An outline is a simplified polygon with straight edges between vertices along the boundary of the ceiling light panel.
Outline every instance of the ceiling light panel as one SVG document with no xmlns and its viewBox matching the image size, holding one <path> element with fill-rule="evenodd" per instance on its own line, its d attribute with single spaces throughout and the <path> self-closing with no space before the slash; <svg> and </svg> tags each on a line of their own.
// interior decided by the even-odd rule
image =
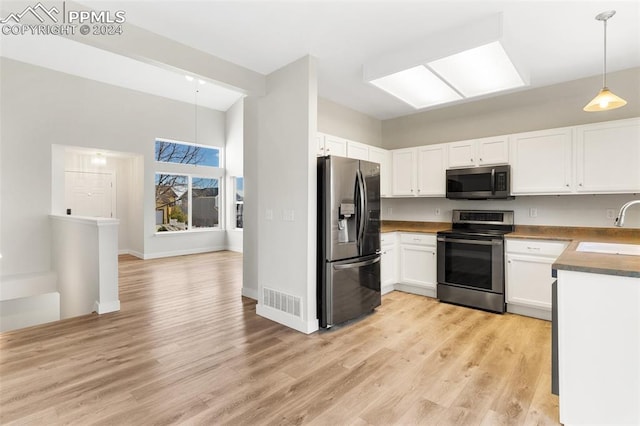
<svg viewBox="0 0 640 426">
<path fill-rule="evenodd" d="M 524 86 L 526 85 L 500 43 L 498 41 L 478 47 L 427 63 L 429 67 L 466 97 L 473 97 Z"/>
<path fill-rule="evenodd" d="M 372 84 L 407 103 L 417 109 L 458 100 L 462 98 L 459 94 L 441 80 L 424 66 L 420 65 L 412 68 L 379 78 L 371 81 Z"/>
</svg>

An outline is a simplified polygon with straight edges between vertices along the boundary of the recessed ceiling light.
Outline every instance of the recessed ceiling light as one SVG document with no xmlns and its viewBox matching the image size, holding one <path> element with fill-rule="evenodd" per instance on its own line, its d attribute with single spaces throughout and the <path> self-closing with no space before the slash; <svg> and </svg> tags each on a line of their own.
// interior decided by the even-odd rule
<svg viewBox="0 0 640 426">
<path fill-rule="evenodd" d="M 370 81 L 372 84 L 407 103 L 417 109 L 423 108 L 434 105 L 462 99 L 460 95 L 425 67 L 421 65 Z"/>
<path fill-rule="evenodd" d="M 199 78 L 198 83 L 201 85 L 207 84 L 206 83 L 204 80 L 200 79 Z"/>
<path fill-rule="evenodd" d="M 187 75 L 185 75 L 185 79 L 190 82 L 194 80 L 194 77 Z"/>
<path fill-rule="evenodd" d="M 473 97 L 524 86 L 525 83 L 506 53 L 499 41 L 490 43 L 430 62 L 426 65 L 466 97 Z"/>
</svg>

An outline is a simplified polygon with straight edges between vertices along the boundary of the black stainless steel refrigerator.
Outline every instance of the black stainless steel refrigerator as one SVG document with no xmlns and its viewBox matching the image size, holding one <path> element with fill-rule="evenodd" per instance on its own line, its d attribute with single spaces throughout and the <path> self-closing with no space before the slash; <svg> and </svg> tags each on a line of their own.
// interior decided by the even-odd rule
<svg viewBox="0 0 640 426">
<path fill-rule="evenodd" d="M 318 317 L 321 327 L 325 328 L 354 319 L 373 310 L 381 304 L 380 259 L 380 164 L 367 161 L 331 156 L 318 158 L 318 283 L 317 287 Z"/>
</svg>

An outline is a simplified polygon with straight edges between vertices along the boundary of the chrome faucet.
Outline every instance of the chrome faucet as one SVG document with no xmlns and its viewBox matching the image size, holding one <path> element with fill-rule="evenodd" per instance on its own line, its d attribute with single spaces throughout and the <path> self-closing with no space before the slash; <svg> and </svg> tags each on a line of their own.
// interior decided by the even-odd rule
<svg viewBox="0 0 640 426">
<path fill-rule="evenodd" d="M 615 221 L 615 226 L 622 227 L 624 224 L 625 214 L 627 209 L 631 206 L 635 204 L 640 204 L 640 200 L 633 200 L 624 204 L 621 208 L 619 212 L 618 216 Z"/>
</svg>

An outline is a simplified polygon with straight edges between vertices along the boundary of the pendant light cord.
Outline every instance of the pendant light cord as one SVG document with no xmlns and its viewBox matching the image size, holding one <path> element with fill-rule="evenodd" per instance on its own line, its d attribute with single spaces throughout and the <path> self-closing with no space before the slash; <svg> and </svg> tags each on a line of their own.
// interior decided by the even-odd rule
<svg viewBox="0 0 640 426">
<path fill-rule="evenodd" d="M 199 142 L 198 141 L 198 94 L 199 90 L 197 88 L 195 91 L 194 99 L 195 98 L 194 102 L 195 106 L 195 115 L 194 113 L 195 119 L 195 143 Z"/>
<path fill-rule="evenodd" d="M 603 88 L 607 88 L 606 79 L 606 75 L 607 71 L 606 67 L 607 53 L 607 23 L 608 19 L 604 19 L 604 47 L 603 52 L 604 50 L 603 67 Z"/>
</svg>

